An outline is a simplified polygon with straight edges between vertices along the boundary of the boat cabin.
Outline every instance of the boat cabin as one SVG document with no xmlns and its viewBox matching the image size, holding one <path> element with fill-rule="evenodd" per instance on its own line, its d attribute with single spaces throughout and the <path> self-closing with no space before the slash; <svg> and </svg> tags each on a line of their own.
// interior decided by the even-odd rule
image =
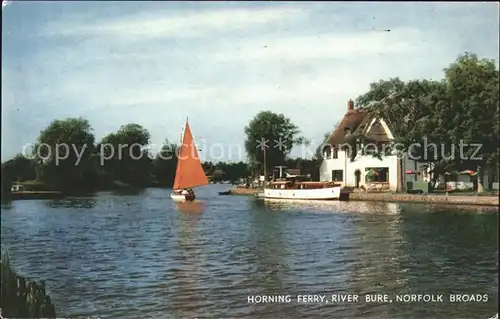
<svg viewBox="0 0 500 319">
<path fill-rule="evenodd" d="M 11 192 L 18 192 L 23 191 L 25 190 L 23 185 L 17 184 L 13 184 L 10 189 Z"/>
<path fill-rule="evenodd" d="M 341 185 L 330 182 L 323 182 L 305 181 L 285 180 L 283 181 L 278 181 L 272 182 L 268 184 L 268 188 L 275 189 L 313 189 L 328 188 L 337 186 Z"/>
</svg>

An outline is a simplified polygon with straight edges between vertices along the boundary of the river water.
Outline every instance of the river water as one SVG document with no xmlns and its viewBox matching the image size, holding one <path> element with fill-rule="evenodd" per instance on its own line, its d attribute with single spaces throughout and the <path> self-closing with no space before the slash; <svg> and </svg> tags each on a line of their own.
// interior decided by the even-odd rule
<svg viewBox="0 0 500 319">
<path fill-rule="evenodd" d="M 498 290 L 498 214 L 496 209 L 471 207 L 359 202 L 262 202 L 249 197 L 218 196 L 217 192 L 229 188 L 221 185 L 211 185 L 198 189 L 198 203 L 178 205 L 170 201 L 168 189 L 151 189 L 131 194 L 98 193 L 93 197 L 46 201 L 17 201 L 1 206 L 1 247 L 10 253 L 13 265 L 23 275 L 38 280 L 44 280 L 59 317 L 122 318 L 322 318 L 489 318 L 497 314 Z M 432 294 L 437 301 L 442 294 L 443 302 L 401 302 L 395 295 Z M 328 303 L 299 303 L 297 295 L 324 295 Z M 483 300 L 451 302 L 449 294 L 480 295 Z M 276 302 L 260 303 L 262 296 L 290 295 L 290 302 Z M 333 302 L 333 294 L 358 295 L 359 302 Z M 366 295 L 388 295 L 388 302 L 366 302 Z"/>
</svg>

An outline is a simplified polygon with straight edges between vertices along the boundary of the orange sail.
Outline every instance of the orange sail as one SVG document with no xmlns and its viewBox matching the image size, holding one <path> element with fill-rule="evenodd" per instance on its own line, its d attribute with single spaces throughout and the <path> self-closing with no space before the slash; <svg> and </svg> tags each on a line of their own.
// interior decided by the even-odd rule
<svg viewBox="0 0 500 319">
<path fill-rule="evenodd" d="M 209 184 L 208 180 L 202 167 L 202 165 L 198 155 L 197 149 L 194 143 L 191 131 L 187 120 L 182 144 L 180 148 L 175 178 L 173 188 L 176 189 L 190 188 Z"/>
</svg>

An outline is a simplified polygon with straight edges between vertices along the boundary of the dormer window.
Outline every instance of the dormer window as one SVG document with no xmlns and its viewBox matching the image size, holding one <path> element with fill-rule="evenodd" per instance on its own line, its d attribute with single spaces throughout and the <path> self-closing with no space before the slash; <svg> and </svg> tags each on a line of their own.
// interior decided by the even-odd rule
<svg viewBox="0 0 500 319">
<path fill-rule="evenodd" d="M 332 154 L 331 147 L 325 147 L 324 150 L 324 158 L 326 159 L 330 159 L 331 157 L 331 152 Z"/>
<path fill-rule="evenodd" d="M 368 143 L 368 144 L 362 146 L 362 150 L 364 155 L 372 155 L 376 154 L 378 149 L 376 144 L 372 143 Z"/>
<path fill-rule="evenodd" d="M 338 157 L 338 150 L 336 147 L 330 146 L 326 146 L 325 145 L 323 154 L 325 159 L 337 159 Z"/>
<path fill-rule="evenodd" d="M 334 159 L 337 159 L 338 157 L 338 149 L 337 147 L 333 147 L 332 150 L 332 157 L 330 158 Z"/>
</svg>

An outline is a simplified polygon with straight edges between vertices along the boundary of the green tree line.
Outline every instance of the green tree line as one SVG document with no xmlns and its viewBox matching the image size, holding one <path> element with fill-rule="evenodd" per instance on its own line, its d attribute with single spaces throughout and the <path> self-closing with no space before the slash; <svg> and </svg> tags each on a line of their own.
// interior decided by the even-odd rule
<svg viewBox="0 0 500 319">
<path fill-rule="evenodd" d="M 428 80 L 424 79 L 404 81 L 396 77 L 372 83 L 368 91 L 356 98 L 356 108 L 365 108 L 386 121 L 394 135 L 399 150 L 408 152 L 412 143 L 437 145 L 437 149 L 412 148 L 413 156 L 420 155 L 423 162 L 434 162 L 435 171 L 443 172 L 452 169 L 470 169 L 479 171 L 479 185 L 482 185 L 482 167 L 498 167 L 499 145 L 499 71 L 494 60 L 482 59 L 473 54 L 467 53 L 460 56 L 444 70 L 444 77 L 440 80 Z M 160 152 L 153 158 L 147 157 L 150 135 L 146 128 L 133 123 L 122 126 L 119 130 L 104 137 L 100 142 L 96 142 L 89 122 L 81 117 L 54 121 L 38 136 L 37 145 L 50 145 L 31 160 L 19 155 L 2 164 L 2 189 L 17 181 L 35 180 L 57 188 L 70 191 L 92 190 L 114 187 L 118 182 L 135 187 L 160 186 L 172 186 L 177 162 L 176 151 L 179 146 L 166 140 Z M 244 163 L 203 162 L 205 173 L 215 181 L 227 180 L 232 181 L 264 174 L 270 175 L 278 164 L 292 168 L 301 168 L 302 172 L 312 175 L 313 181 L 318 179 L 322 151 L 318 146 L 311 159 L 290 158 L 291 149 L 299 145 L 309 146 L 310 142 L 302 136 L 299 127 L 283 114 L 277 114 L 270 111 L 262 111 L 255 116 L 245 128 L 245 149 L 248 157 Z M 58 161 L 56 157 L 47 155 L 65 151 L 55 146 L 63 143 L 72 146 L 68 157 Z M 466 148 L 465 157 L 460 153 L 459 143 L 482 145 L 478 153 L 474 147 Z M 324 141 L 330 136 L 330 131 L 324 135 Z M 281 147 L 276 147 L 278 140 Z M 374 154 L 379 157 L 384 154 Z"/>
<path fill-rule="evenodd" d="M 8 190 L 13 182 L 36 181 L 33 185 L 42 185 L 41 188 L 57 189 L 69 192 L 85 192 L 100 189 L 107 189 L 119 186 L 144 187 L 153 185 L 164 186 L 172 185 L 177 163 L 177 156 L 167 156 L 177 151 L 177 146 L 166 139 L 160 152 L 154 157 L 148 156 L 148 146 L 150 138 L 150 133 L 140 125 L 133 123 L 121 126 L 119 130 L 104 137 L 100 142 L 96 143 L 92 128 L 88 120 L 81 118 L 70 118 L 62 120 L 55 120 L 45 129 L 41 132 L 33 148 L 33 152 L 26 154 L 19 154 L 2 164 L 2 192 Z M 69 149 L 59 146 L 68 145 Z"/>
<path fill-rule="evenodd" d="M 409 152 L 421 161 L 434 163 L 435 177 L 447 171 L 471 169 L 478 172 L 478 191 L 482 191 L 483 167 L 498 170 L 499 150 L 499 70 L 494 60 L 485 59 L 471 53 L 465 53 L 444 69 L 444 77 L 439 80 L 418 79 L 404 82 L 399 77 L 372 83 L 368 92 L 358 97 L 356 107 L 369 109 L 379 116 L 385 119 L 395 136 L 393 143 L 398 143 L 402 151 Z M 422 147 L 409 147 L 413 143 L 418 143 Z M 464 145 L 461 155 L 460 144 Z"/>
<path fill-rule="evenodd" d="M 42 131 L 28 154 L 19 154 L 2 164 L 2 191 L 7 193 L 13 183 L 22 182 L 28 187 L 34 190 L 62 190 L 69 193 L 85 192 L 125 187 L 141 188 L 148 187 L 172 187 L 178 160 L 176 155 L 178 150 L 178 145 L 165 140 L 161 149 L 154 157 L 149 154 L 150 133 L 142 126 L 132 123 L 121 126 L 118 131 L 107 135 L 97 143 L 90 123 L 85 118 L 69 118 L 62 120 L 55 120 Z M 241 161 L 236 163 L 222 162 L 213 163 L 208 161 L 202 164 L 206 174 L 213 182 L 228 181 L 235 183 L 242 179 L 252 178 L 261 173 L 245 162 Z M 286 164 L 293 168 L 306 168 L 310 161 L 298 159 L 287 159 Z M 69 150 L 60 145 L 69 145 Z"/>
</svg>

